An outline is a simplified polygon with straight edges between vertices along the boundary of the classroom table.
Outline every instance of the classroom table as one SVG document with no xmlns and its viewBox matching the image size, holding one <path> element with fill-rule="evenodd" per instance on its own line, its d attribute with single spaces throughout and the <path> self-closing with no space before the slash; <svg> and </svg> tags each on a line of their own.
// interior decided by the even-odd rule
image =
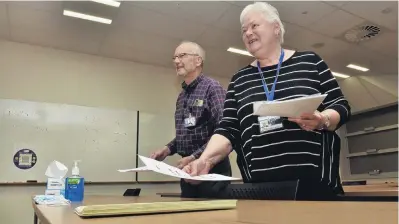
<svg viewBox="0 0 399 224">
<path fill-rule="evenodd" d="M 398 196 L 398 191 L 399 191 L 397 183 L 393 184 L 374 184 L 364 185 L 344 186 L 344 188 L 345 194 L 349 196 Z"/>
<path fill-rule="evenodd" d="M 267 224 L 271 223 L 276 224 L 285 224 L 289 223 L 304 224 L 334 224 L 338 223 L 343 224 L 350 223 L 373 224 L 379 223 L 390 224 L 398 223 L 398 202 L 323 202 L 301 201 L 272 201 L 250 200 L 239 200 L 237 204 L 237 208 L 233 210 L 229 210 L 194 212 L 190 212 L 166 214 L 146 215 L 115 217 L 82 219 L 73 212 L 73 209 L 82 204 L 75 204 L 68 206 L 53 206 L 37 205 L 32 201 L 34 211 L 40 221 L 41 224 L 129 224 L 139 224 L 158 223 L 167 224 L 185 223 L 196 224 L 204 223 L 221 224 Z M 86 196 L 83 205 L 122 203 L 147 202 L 176 201 L 191 199 L 152 197 L 94 196 Z"/>
</svg>

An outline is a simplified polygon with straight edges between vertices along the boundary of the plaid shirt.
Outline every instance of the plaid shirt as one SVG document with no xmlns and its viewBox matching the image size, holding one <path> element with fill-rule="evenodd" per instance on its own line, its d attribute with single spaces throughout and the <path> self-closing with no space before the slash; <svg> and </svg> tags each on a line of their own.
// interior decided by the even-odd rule
<svg viewBox="0 0 399 224">
<path fill-rule="evenodd" d="M 176 136 L 167 146 L 170 150 L 172 155 L 177 153 L 183 157 L 193 155 L 196 159 L 201 155 L 214 131 L 222 118 L 223 108 L 226 92 L 220 84 L 220 83 L 215 80 L 201 74 L 193 82 L 188 85 L 184 82 L 182 84 L 183 91 L 179 94 L 176 105 L 175 120 Z M 184 120 L 189 117 L 190 113 L 196 120 L 196 124 L 192 127 L 185 127 Z"/>
</svg>

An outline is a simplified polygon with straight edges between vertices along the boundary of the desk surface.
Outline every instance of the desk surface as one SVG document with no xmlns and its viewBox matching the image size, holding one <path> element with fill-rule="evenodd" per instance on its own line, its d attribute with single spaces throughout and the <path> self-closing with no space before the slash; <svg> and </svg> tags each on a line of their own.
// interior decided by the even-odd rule
<svg viewBox="0 0 399 224">
<path fill-rule="evenodd" d="M 309 224 L 321 224 L 352 223 L 354 220 L 356 223 L 369 224 L 381 223 L 390 224 L 398 223 L 397 211 L 398 203 L 394 202 L 317 202 L 283 201 L 253 201 L 239 200 L 235 210 L 195 212 L 168 214 L 115 217 L 109 218 L 100 218 L 82 219 L 73 212 L 73 209 L 81 204 L 75 204 L 71 206 L 61 206 L 55 207 L 33 204 L 34 210 L 42 224 L 107 224 L 111 223 L 116 224 L 144 224 L 160 222 L 164 224 L 186 223 L 195 224 L 203 223 L 228 224 L 253 223 L 261 224 L 263 223 L 284 224 L 288 223 Z M 179 201 L 188 199 L 174 198 L 148 197 L 99 196 L 87 196 L 83 204 L 87 205 L 100 204 L 125 203 L 160 201 Z"/>
<path fill-rule="evenodd" d="M 397 184 L 372 184 L 368 185 L 364 185 L 348 186 L 344 186 L 345 195 L 350 196 L 398 196 L 399 189 L 398 188 Z M 161 192 L 156 194 L 159 195 L 163 197 L 180 197 L 180 193 L 178 192 Z"/>
</svg>

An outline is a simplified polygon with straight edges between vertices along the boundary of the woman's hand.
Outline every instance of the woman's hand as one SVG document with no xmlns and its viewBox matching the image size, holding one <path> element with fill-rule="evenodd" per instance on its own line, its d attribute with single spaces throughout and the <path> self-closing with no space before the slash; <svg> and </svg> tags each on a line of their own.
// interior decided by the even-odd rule
<svg viewBox="0 0 399 224">
<path fill-rule="evenodd" d="M 319 111 L 315 111 L 314 113 L 306 113 L 297 118 L 288 118 L 289 121 L 297 123 L 303 130 L 310 131 L 318 129 L 321 129 L 326 120 L 325 116 L 320 113 Z"/>
<path fill-rule="evenodd" d="M 201 175 L 208 174 L 211 168 L 212 168 L 212 164 L 204 159 L 199 158 L 199 159 L 196 160 L 190 163 L 183 168 L 183 170 L 191 176 L 196 176 Z M 186 182 L 196 185 L 201 183 L 201 181 L 200 181 L 185 179 Z"/>
</svg>

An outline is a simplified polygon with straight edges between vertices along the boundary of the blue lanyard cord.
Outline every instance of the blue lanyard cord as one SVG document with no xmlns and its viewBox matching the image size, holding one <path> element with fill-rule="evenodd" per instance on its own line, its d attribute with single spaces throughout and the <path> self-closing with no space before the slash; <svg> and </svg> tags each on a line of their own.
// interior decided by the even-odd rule
<svg viewBox="0 0 399 224">
<path fill-rule="evenodd" d="M 259 61 L 257 61 L 257 64 L 258 70 L 262 80 L 263 86 L 267 100 L 268 101 L 273 101 L 274 99 L 275 85 L 276 87 L 277 79 L 279 74 L 280 68 L 284 58 L 284 51 L 285 50 L 281 49 L 281 52 L 278 65 L 277 68 L 275 79 L 270 92 L 269 91 L 263 75 Z"/>
</svg>

